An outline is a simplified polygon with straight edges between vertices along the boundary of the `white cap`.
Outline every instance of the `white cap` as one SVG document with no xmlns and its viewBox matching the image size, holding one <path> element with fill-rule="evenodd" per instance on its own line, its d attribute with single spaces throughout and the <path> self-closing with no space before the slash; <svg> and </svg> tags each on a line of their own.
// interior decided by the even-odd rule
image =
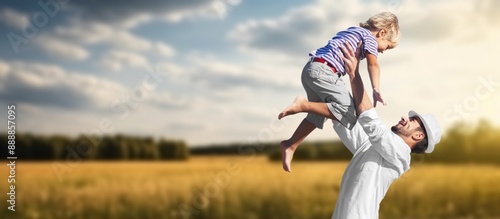
<svg viewBox="0 0 500 219">
<path fill-rule="evenodd" d="M 409 117 L 418 116 L 422 122 L 423 123 L 428 141 L 428 146 L 425 152 L 426 153 L 430 153 L 434 150 L 435 146 L 441 139 L 441 135 L 442 135 L 440 126 L 436 118 L 431 114 L 420 115 L 414 111 L 410 111 L 408 114 Z"/>
</svg>

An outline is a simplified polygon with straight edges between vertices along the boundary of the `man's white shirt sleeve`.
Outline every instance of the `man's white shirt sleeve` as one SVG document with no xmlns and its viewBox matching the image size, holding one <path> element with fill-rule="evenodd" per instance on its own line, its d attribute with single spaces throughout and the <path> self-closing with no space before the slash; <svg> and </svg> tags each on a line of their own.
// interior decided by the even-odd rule
<svg viewBox="0 0 500 219">
<path fill-rule="evenodd" d="M 374 108 L 373 108 L 360 114 L 358 118 L 358 121 L 364 130 L 367 135 L 370 142 L 375 150 L 387 161 L 397 167 L 399 174 L 403 174 L 405 172 L 409 169 L 410 156 L 411 150 L 409 146 L 404 142 L 402 138 L 395 134 L 385 126 L 379 118 L 377 113 Z"/>
</svg>

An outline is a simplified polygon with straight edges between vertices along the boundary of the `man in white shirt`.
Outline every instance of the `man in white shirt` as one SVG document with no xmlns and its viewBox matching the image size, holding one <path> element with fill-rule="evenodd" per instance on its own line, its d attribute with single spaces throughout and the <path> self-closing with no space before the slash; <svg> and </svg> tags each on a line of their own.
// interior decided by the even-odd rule
<svg viewBox="0 0 500 219">
<path fill-rule="evenodd" d="M 410 168 L 411 153 L 429 153 L 433 151 L 434 147 L 441 139 L 441 130 L 435 117 L 429 114 L 421 115 L 413 111 L 409 112 L 408 117 L 403 116 L 400 121 L 389 129 L 379 118 L 364 88 L 363 83 L 359 75 L 357 55 L 347 43 L 346 47 L 342 49 L 344 53 L 344 60 L 346 72 L 349 76 L 358 119 L 357 124 L 350 130 L 341 125 L 331 113 L 325 103 L 311 102 L 302 97 L 296 98 L 293 104 L 286 108 L 282 113 L 289 115 L 301 112 L 315 113 L 333 119 L 334 128 L 342 141 L 353 154 L 353 157 L 346 169 L 342 179 L 339 196 L 332 219 L 378 219 L 379 206 L 389 187 L 393 181 L 397 179 Z"/>
</svg>

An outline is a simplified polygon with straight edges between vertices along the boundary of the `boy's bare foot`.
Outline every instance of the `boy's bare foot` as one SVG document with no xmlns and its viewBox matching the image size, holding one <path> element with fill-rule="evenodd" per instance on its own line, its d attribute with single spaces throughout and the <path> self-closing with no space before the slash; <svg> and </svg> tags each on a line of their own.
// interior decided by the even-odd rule
<svg viewBox="0 0 500 219">
<path fill-rule="evenodd" d="M 287 147 L 286 142 L 287 141 L 282 141 L 280 144 L 281 151 L 282 155 L 282 165 L 284 170 L 288 172 L 291 172 L 291 162 L 293 157 L 294 151 L 291 147 Z"/>
<path fill-rule="evenodd" d="M 301 112 L 301 107 L 303 103 L 307 101 L 304 97 L 300 96 L 297 96 L 292 104 L 287 107 L 278 115 L 278 119 L 281 119 L 286 116 L 295 114 L 299 112 Z"/>
</svg>

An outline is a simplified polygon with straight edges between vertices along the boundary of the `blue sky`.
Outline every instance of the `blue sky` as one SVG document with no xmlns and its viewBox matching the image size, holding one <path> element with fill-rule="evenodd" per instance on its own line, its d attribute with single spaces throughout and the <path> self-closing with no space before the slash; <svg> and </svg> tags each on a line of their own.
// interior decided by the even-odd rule
<svg viewBox="0 0 500 219">
<path fill-rule="evenodd" d="M 19 131 L 43 134 L 109 134 L 120 133 L 182 139 L 193 145 L 216 143 L 259 141 L 276 141 L 289 137 L 304 115 L 293 116 L 282 121 L 276 119 L 277 112 L 290 103 L 296 95 L 305 95 L 298 78 L 309 51 L 321 46 L 338 31 L 357 24 L 378 11 L 390 11 L 399 16 L 403 37 L 399 47 L 378 57 L 382 69 L 381 90 L 389 105 L 376 108 L 383 120 L 389 125 L 394 123 L 410 109 L 434 113 L 445 129 L 458 121 L 473 121 L 484 118 L 494 123 L 500 122 L 498 89 L 500 80 L 494 52 L 500 49 L 497 39 L 500 35 L 500 2 L 492 0 L 435 1 L 397 0 L 375 1 L 358 0 L 274 1 L 223 0 L 149 1 L 43 0 L 45 4 L 54 3 L 60 8 L 51 18 L 37 2 L 3 1 L 0 5 L 0 82 L 0 104 L 17 103 L 19 112 Z M 324 140 L 337 138 L 330 125 L 325 125 L 325 130 L 316 130 L 308 140 Z M 15 34 L 28 40 L 16 54 L 8 35 Z M 99 124 L 110 120 L 112 128 L 104 130 Z M 31 28 L 38 32 L 31 37 L 22 34 Z M 46 24 L 39 25 L 43 18 L 47 15 Z M 0 113 L 6 114 L 6 107 L 1 107 Z M 155 73 L 147 73 L 151 68 Z"/>
</svg>

